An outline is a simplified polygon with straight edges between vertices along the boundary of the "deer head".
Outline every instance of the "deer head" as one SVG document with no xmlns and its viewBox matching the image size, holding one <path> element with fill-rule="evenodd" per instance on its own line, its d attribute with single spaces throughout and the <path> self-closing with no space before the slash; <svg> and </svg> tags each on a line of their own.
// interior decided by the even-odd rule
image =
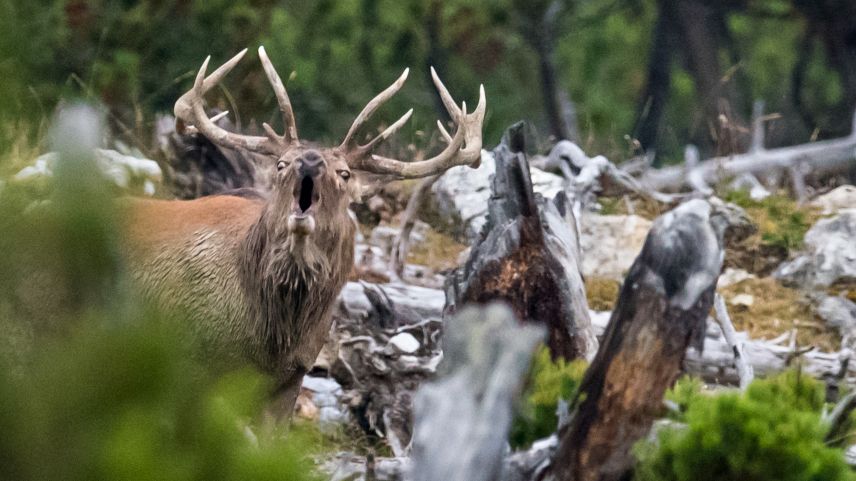
<svg viewBox="0 0 856 481">
<path fill-rule="evenodd" d="M 412 109 L 365 145 L 357 142 L 358 133 L 372 114 L 401 89 L 408 75 L 408 69 L 391 85 L 368 103 L 355 119 L 340 145 L 333 147 L 322 147 L 299 140 L 294 114 L 282 80 L 271 63 L 264 49 L 259 47 L 259 56 L 265 72 L 275 93 L 286 129 L 281 136 L 268 124 L 263 124 L 265 136 L 243 135 L 227 131 L 215 124 L 216 118 L 208 118 L 203 106 L 203 96 L 234 68 L 245 54 L 244 50 L 206 77 L 210 57 L 203 63 L 192 89 L 183 95 L 174 106 L 179 133 L 197 131 L 222 147 L 244 151 L 269 160 L 264 168 L 272 170 L 270 205 L 273 215 L 284 221 L 288 233 L 297 236 L 312 236 L 321 223 L 346 222 L 349 202 L 360 200 L 387 181 L 438 175 L 453 166 L 462 165 L 478 166 L 482 142 L 482 126 L 486 107 L 483 85 L 477 107 L 472 113 L 467 113 L 466 103 L 458 106 L 432 68 L 432 77 L 447 110 L 455 125 L 455 132 L 451 136 L 438 120 L 439 129 L 447 143 L 445 149 L 434 157 L 416 162 L 404 162 L 374 154 L 377 148 L 405 124 L 412 114 Z"/>
</svg>

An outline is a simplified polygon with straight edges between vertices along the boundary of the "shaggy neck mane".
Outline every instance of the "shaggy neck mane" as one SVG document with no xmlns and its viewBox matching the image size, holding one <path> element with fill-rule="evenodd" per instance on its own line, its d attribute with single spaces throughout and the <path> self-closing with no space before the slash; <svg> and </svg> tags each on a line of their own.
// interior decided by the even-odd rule
<svg viewBox="0 0 856 481">
<path fill-rule="evenodd" d="M 300 342 L 301 333 L 308 333 L 310 323 L 318 318 L 327 306 L 321 291 L 325 290 L 325 279 L 329 279 L 332 266 L 315 241 L 291 235 L 285 230 L 285 222 L 277 222 L 267 207 L 259 219 L 250 229 L 241 247 L 240 264 L 241 279 L 248 301 L 251 317 L 260 321 L 254 326 L 256 337 L 261 343 L 261 354 L 267 356 L 269 361 L 277 359 L 281 354 L 290 350 Z"/>
</svg>

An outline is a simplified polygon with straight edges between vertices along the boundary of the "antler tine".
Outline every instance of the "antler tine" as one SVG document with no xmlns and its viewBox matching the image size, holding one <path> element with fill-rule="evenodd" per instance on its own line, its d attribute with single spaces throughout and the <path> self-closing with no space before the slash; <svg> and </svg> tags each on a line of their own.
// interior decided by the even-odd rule
<svg viewBox="0 0 856 481">
<path fill-rule="evenodd" d="M 354 150 L 356 141 L 354 137 L 357 132 L 371 115 L 382 105 L 397 93 L 401 88 L 406 80 L 409 73 L 409 68 L 406 68 L 402 74 L 395 82 L 380 93 L 369 102 L 357 116 L 340 146 L 344 150 Z M 399 128 L 409 117 L 412 112 L 409 112 L 400 119 L 383 133 L 374 139 L 368 144 L 374 145 L 381 140 L 386 138 Z M 383 136 L 391 129 L 390 134 Z M 365 146 L 358 150 L 365 150 Z"/>
<path fill-rule="evenodd" d="M 434 157 L 421 161 L 409 163 L 376 155 L 371 155 L 371 162 L 366 159 L 359 161 L 351 167 L 372 173 L 401 179 L 425 177 L 439 174 L 454 166 L 463 165 L 479 166 L 482 143 L 482 130 L 486 107 L 486 100 L 483 84 L 480 88 L 478 105 L 472 114 L 468 114 L 465 101 L 459 108 L 432 68 L 432 77 L 445 106 L 457 126 L 454 136 L 450 136 L 439 123 L 440 132 L 448 142 L 447 148 Z"/>
<path fill-rule="evenodd" d="M 281 139 L 285 145 L 298 142 L 296 122 L 292 106 L 284 85 L 279 75 L 270 60 L 263 46 L 260 46 L 258 50 L 260 59 L 267 77 L 275 93 L 281 113 L 282 112 L 285 131 Z M 269 136 L 274 132 L 268 125 L 265 129 Z M 277 135 L 275 138 L 280 139 Z"/>
<path fill-rule="evenodd" d="M 445 107 L 449 113 L 453 121 L 456 121 L 462 110 L 457 105 L 445 86 L 439 78 L 433 66 L 431 66 L 430 69 L 431 76 L 437 90 Z"/>
<path fill-rule="evenodd" d="M 359 151 L 357 155 L 365 155 L 372 152 L 376 146 L 390 137 L 402 127 L 409 119 L 413 112 L 412 108 L 395 122 L 387 128 L 380 134 L 366 144 L 355 148 Z"/>
<path fill-rule="evenodd" d="M 212 74 L 205 78 L 202 87 L 203 94 L 207 92 L 221 81 L 223 77 L 231 71 L 240 61 L 246 53 L 248 49 L 244 49 L 218 68 Z M 179 98 L 175 105 L 174 110 L 177 120 L 192 120 L 192 105 L 191 98 L 193 94 L 193 88 Z M 210 55 L 203 64 L 203 69 L 207 70 L 207 65 L 210 60 Z"/>
<path fill-rule="evenodd" d="M 210 55 L 203 63 L 196 77 L 193 88 L 179 98 L 175 105 L 174 110 L 177 120 L 176 125 L 178 132 L 184 132 L 186 125 L 191 125 L 213 142 L 225 147 L 236 149 L 244 149 L 252 151 L 273 154 L 277 153 L 277 146 L 271 144 L 272 140 L 266 137 L 243 135 L 230 132 L 218 126 L 208 117 L 203 105 L 203 97 L 205 93 L 218 83 L 227 74 L 232 70 L 248 50 L 244 49 L 208 76 L 205 75 L 210 61 Z"/>
<path fill-rule="evenodd" d="M 461 111 L 440 79 L 433 67 L 431 67 L 431 72 L 432 78 L 443 102 L 453 121 L 457 115 L 461 115 Z M 481 130 L 480 127 L 476 133 L 471 131 L 467 133 L 466 145 L 467 155 L 472 156 L 473 151 L 478 152 L 480 158 L 480 152 L 482 144 Z M 472 115 L 478 117 L 480 126 L 485 113 L 486 105 L 484 86 L 480 84 L 479 101 L 475 110 Z M 449 136 L 440 124 L 441 132 L 448 141 Z"/>
</svg>

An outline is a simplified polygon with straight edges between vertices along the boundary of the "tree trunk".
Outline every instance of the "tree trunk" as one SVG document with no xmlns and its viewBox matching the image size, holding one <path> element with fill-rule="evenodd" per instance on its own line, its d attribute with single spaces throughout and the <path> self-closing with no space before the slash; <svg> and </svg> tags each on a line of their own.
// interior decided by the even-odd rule
<svg viewBox="0 0 856 481">
<path fill-rule="evenodd" d="M 447 279 L 447 311 L 453 311 L 457 305 L 502 300 L 509 304 L 521 321 L 545 325 L 548 329 L 548 345 L 553 356 L 567 359 L 590 358 L 596 349 L 597 342 L 592 329 L 580 269 L 580 250 L 572 210 L 564 195 L 560 194 L 551 202 L 533 193 L 528 164 L 524 151 L 523 123 L 511 127 L 495 151 L 496 173 L 492 182 L 492 194 L 488 208 L 488 218 L 479 243 L 473 247 L 469 259 Z"/>
<path fill-rule="evenodd" d="M 705 331 L 706 319 L 712 305 L 716 282 L 721 268 L 723 221 L 707 202 L 693 199 L 660 217 L 655 223 L 639 256 L 631 267 L 597 355 L 585 375 L 576 397 L 575 410 L 569 422 L 560 428 L 558 448 L 547 479 L 562 481 L 620 480 L 626 478 L 634 463 L 631 447 L 647 434 L 654 420 L 661 414 L 663 395 L 679 376 L 687 348 L 692 344 L 700 347 Z"/>
<path fill-rule="evenodd" d="M 657 150 L 661 122 L 668 99 L 671 86 L 671 70 L 677 38 L 676 25 L 674 15 L 674 0 L 659 0 L 658 5 L 658 18 L 655 26 L 653 42 L 648 61 L 647 81 L 644 94 L 641 100 L 636 130 L 636 137 L 645 151 Z M 661 162 L 655 159 L 654 167 L 659 167 Z"/>
<path fill-rule="evenodd" d="M 853 108 L 856 107 L 856 4 L 851 0 L 794 0 L 794 7 L 805 16 L 808 24 L 807 29 L 810 34 L 820 39 L 826 51 L 829 65 L 838 75 L 843 92 L 843 99 L 832 111 L 824 125 L 827 135 L 840 135 L 847 131 L 845 126 Z"/>
<path fill-rule="evenodd" d="M 554 60 L 555 30 L 555 23 L 563 4 L 559 1 L 551 1 L 542 14 L 536 28 L 530 32 L 531 36 L 530 41 L 538 55 L 544 104 L 551 132 L 558 140 L 566 139 L 578 141 L 578 135 L 571 131 L 570 122 L 565 118 L 561 98 L 560 87 Z"/>
<path fill-rule="evenodd" d="M 428 50 L 426 58 L 426 68 L 424 69 L 428 85 L 433 85 L 433 80 L 430 73 L 432 67 L 442 75 L 446 72 L 447 59 L 448 55 L 441 42 L 441 32 L 443 4 L 442 0 L 431 0 L 427 7 L 428 9 L 425 27 L 428 40 Z M 451 119 L 438 92 L 433 97 L 435 110 L 440 118 L 445 122 Z"/>
<path fill-rule="evenodd" d="M 748 144 L 748 137 L 744 132 L 745 126 L 744 103 L 740 97 L 734 82 L 725 76 L 720 64 L 721 47 L 723 42 L 722 33 L 726 28 L 725 23 L 726 7 L 715 3 L 702 0 L 685 0 L 674 3 L 674 14 L 679 27 L 683 55 L 690 73 L 693 77 L 698 97 L 702 103 L 703 116 L 701 128 L 697 130 L 697 143 L 719 155 L 724 155 L 745 150 Z"/>
</svg>

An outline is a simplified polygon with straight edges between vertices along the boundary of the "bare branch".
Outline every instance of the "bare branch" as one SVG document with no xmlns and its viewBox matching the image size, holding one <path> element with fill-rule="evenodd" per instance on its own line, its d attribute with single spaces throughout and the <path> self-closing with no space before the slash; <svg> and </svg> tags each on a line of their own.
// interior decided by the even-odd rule
<svg viewBox="0 0 856 481">
<path fill-rule="evenodd" d="M 739 376 L 740 388 L 745 390 L 754 378 L 754 369 L 748 361 L 745 354 L 742 343 L 737 340 L 736 332 L 729 316 L 724 300 L 721 295 L 717 293 L 714 299 L 715 318 L 722 330 L 723 336 L 728 344 L 732 349 L 734 353 L 734 362 Z"/>
</svg>

